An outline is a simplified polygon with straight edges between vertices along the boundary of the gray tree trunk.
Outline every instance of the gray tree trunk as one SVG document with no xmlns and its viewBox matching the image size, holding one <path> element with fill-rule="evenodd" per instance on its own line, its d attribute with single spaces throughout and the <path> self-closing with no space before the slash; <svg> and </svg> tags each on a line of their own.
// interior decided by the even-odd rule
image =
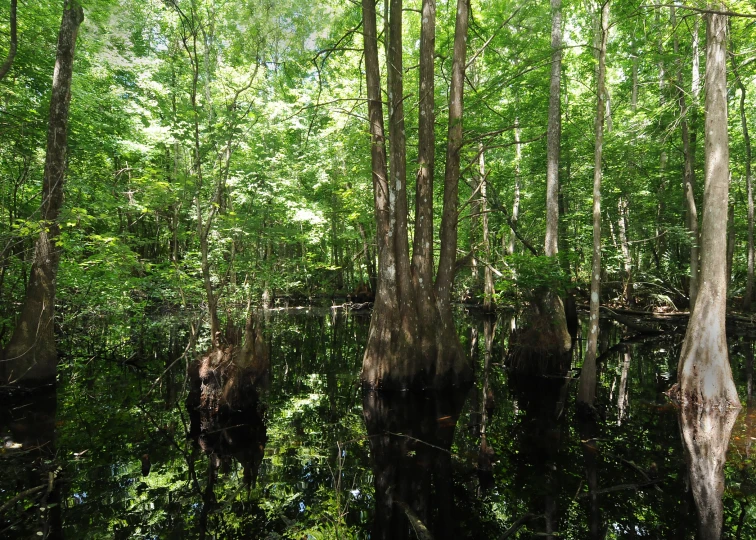
<svg viewBox="0 0 756 540">
<path fill-rule="evenodd" d="M 61 252 L 56 244 L 60 230 L 57 222 L 63 202 L 67 151 L 67 133 L 75 48 L 78 29 L 84 18 L 83 10 L 75 0 L 66 0 L 58 40 L 48 125 L 47 145 L 42 196 L 40 233 L 35 245 L 34 260 L 22 310 L 10 341 L 2 355 L 2 382 L 20 382 L 35 384 L 55 379 L 57 356 L 54 328 L 54 308 L 56 289 L 56 276 Z"/>
<path fill-rule="evenodd" d="M 588 404 L 593 405 L 596 389 L 596 364 L 599 324 L 601 260 L 601 193 L 604 119 L 605 109 L 603 101 L 605 95 L 606 55 L 609 25 L 609 1 L 603 4 L 600 19 L 600 42 L 598 50 L 597 97 L 595 126 L 594 174 L 593 193 L 593 255 L 591 277 L 590 315 L 586 354 L 581 373 L 578 394 L 578 401 Z"/>
<path fill-rule="evenodd" d="M 726 15 L 708 14 L 707 19 L 706 72 L 705 83 L 705 182 L 702 229 L 700 286 L 696 303 L 691 314 L 678 366 L 678 381 L 681 401 L 684 405 L 720 409 L 740 406 L 729 363 L 725 327 L 727 284 L 726 266 L 729 176 L 729 155 L 727 125 L 726 51 L 727 19 Z"/>
<path fill-rule="evenodd" d="M 691 242 L 690 255 L 690 281 L 689 288 L 690 308 L 692 311 L 698 293 L 699 273 L 699 247 L 698 212 L 695 197 L 695 137 L 691 137 L 689 125 L 689 112 L 683 87 L 682 62 L 678 55 L 677 60 L 677 82 L 682 144 L 684 160 L 683 186 L 685 198 L 686 216 L 686 225 Z M 672 26 L 676 29 L 676 11 L 674 5 L 670 9 L 670 17 Z M 673 45 L 676 57 L 679 53 L 679 41 L 675 33 Z M 695 125 L 691 126 L 695 131 Z"/>
<path fill-rule="evenodd" d="M 748 237 L 747 260 L 747 275 L 746 288 L 743 300 L 743 309 L 747 311 L 751 310 L 751 304 L 753 299 L 754 279 L 754 204 L 753 195 L 752 158 L 752 150 L 746 112 L 746 88 L 739 74 L 735 54 L 731 50 L 730 54 L 733 70 L 740 93 L 739 108 L 741 124 L 745 148 L 745 164 L 747 199 L 747 216 Z"/>
</svg>

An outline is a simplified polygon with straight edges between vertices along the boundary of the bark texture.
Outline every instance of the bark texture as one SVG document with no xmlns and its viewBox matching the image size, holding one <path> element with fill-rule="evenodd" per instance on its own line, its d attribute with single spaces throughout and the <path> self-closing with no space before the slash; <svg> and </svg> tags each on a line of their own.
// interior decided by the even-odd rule
<svg viewBox="0 0 756 540">
<path fill-rule="evenodd" d="M 17 321 L 12 337 L 2 355 L 3 360 L 0 364 L 2 382 L 21 382 L 32 385 L 54 380 L 56 374 L 57 356 L 54 328 L 54 309 L 56 286 L 56 276 L 61 252 L 56 244 L 60 230 L 57 222 L 63 202 L 66 162 L 69 109 L 76 39 L 79 27 L 84 18 L 83 10 L 75 0 L 66 0 L 58 39 L 49 117 L 40 220 L 40 232 L 35 244 L 34 257 L 22 311 Z"/>
<path fill-rule="evenodd" d="M 11 0 L 10 7 L 10 41 L 8 54 L 5 61 L 0 67 L 0 82 L 5 77 L 11 68 L 17 51 L 17 45 L 18 41 L 17 36 L 17 0 Z"/>
<path fill-rule="evenodd" d="M 681 136 L 684 161 L 683 184 L 685 200 L 686 218 L 686 225 L 691 242 L 690 255 L 690 280 L 689 289 L 690 307 L 693 308 L 698 293 L 699 283 L 699 241 L 698 212 L 695 197 L 695 134 L 690 131 L 695 132 L 695 107 L 691 112 L 686 102 L 686 95 L 683 89 L 682 63 L 678 56 L 677 61 L 677 76 L 678 104 L 680 115 Z M 675 7 L 673 5 L 670 9 L 670 16 L 672 27 L 677 28 Z M 674 43 L 674 50 L 676 57 L 679 52 L 679 40 L 675 34 Z"/>
<path fill-rule="evenodd" d="M 424 0 L 422 7 L 420 79 L 419 169 L 417 175 L 416 224 L 412 259 L 409 254 L 406 167 L 402 41 L 402 0 L 391 0 L 389 15 L 389 35 L 387 52 L 390 154 L 390 168 L 386 162 L 386 148 L 378 55 L 375 4 L 370 0 L 362 0 L 368 109 L 372 146 L 371 154 L 378 242 L 378 280 L 376 300 L 363 363 L 362 382 L 370 388 L 403 389 L 414 387 L 442 387 L 469 379 L 472 370 L 461 349 L 451 313 L 451 292 L 456 264 L 458 188 L 462 130 L 463 94 L 469 2 L 458 1 L 449 107 L 449 135 L 445 175 L 444 202 L 441 230 L 441 252 L 435 286 L 433 280 L 433 193 L 435 104 L 433 86 L 435 26 L 435 0 Z"/>
<path fill-rule="evenodd" d="M 600 18 L 600 34 L 598 54 L 597 93 L 597 104 L 595 126 L 594 174 L 593 193 L 593 258 L 592 262 L 589 330 L 586 349 L 586 353 L 581 373 L 578 394 L 578 401 L 592 405 L 595 399 L 596 383 L 596 362 L 599 326 L 600 288 L 601 266 L 601 193 L 604 117 L 605 109 L 603 101 L 605 94 L 604 90 L 606 71 L 606 54 L 608 34 L 609 2 L 604 2 Z"/>
<path fill-rule="evenodd" d="M 729 159 L 727 124 L 726 53 L 727 16 L 709 13 L 707 20 L 706 70 L 705 83 L 705 183 L 702 230 L 701 275 L 698 296 L 690 318 L 678 365 L 678 381 L 682 405 L 723 409 L 740 406 L 730 367 L 725 331 L 725 317 L 727 286 L 727 223 L 728 219 Z"/>
<path fill-rule="evenodd" d="M 724 466 L 731 433 L 738 415 L 738 410 L 730 410 L 723 414 L 717 411 L 705 410 L 700 407 L 682 407 L 679 418 L 690 482 L 699 520 L 698 525 L 699 539 L 721 539 L 723 519 Z"/>
<path fill-rule="evenodd" d="M 747 277 L 746 288 L 743 300 L 743 309 L 747 311 L 751 310 L 751 304 L 753 299 L 754 279 L 754 213 L 752 164 L 752 150 L 746 112 L 746 88 L 742 80 L 738 71 L 738 67 L 734 53 L 730 52 L 733 70 L 737 85 L 740 91 L 739 110 L 745 149 L 745 165 L 747 196 L 747 222 L 748 231 L 747 266 Z"/>
</svg>

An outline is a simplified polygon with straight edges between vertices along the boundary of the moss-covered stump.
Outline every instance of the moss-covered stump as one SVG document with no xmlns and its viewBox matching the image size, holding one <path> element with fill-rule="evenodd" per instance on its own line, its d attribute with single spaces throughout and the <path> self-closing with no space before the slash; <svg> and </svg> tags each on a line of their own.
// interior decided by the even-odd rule
<svg viewBox="0 0 756 540">
<path fill-rule="evenodd" d="M 570 366 L 572 340 L 568 331 L 564 308 L 558 296 L 547 292 L 544 298 L 532 303 L 524 314 L 521 325 L 511 333 L 506 361 L 506 365 L 512 372 L 523 375 L 551 375 L 565 372 Z"/>
</svg>

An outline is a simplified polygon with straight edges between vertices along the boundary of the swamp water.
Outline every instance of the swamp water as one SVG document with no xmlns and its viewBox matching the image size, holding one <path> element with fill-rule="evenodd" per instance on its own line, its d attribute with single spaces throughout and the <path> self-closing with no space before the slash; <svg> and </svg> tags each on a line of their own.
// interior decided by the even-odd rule
<svg viewBox="0 0 756 540">
<path fill-rule="evenodd" d="M 186 409 L 187 388 L 181 356 L 186 336 L 177 322 L 156 323 L 128 342 L 129 362 L 86 335 L 72 337 L 59 369 L 59 385 L 53 394 L 22 398 L 0 409 L 0 431 L 5 447 L 0 455 L 0 538 L 289 538 L 298 540 L 349 538 L 489 539 L 518 538 L 697 538 L 698 521 L 676 409 L 664 395 L 674 379 L 683 333 L 671 333 L 618 346 L 619 335 L 603 341 L 596 417 L 580 421 L 575 411 L 576 378 L 518 379 L 503 370 L 511 319 L 489 321 L 460 316 L 459 329 L 463 346 L 475 357 L 476 385 L 459 395 L 401 395 L 388 398 L 362 392 L 358 381 L 369 318 L 321 310 L 267 313 L 263 333 L 270 349 L 271 381 L 256 409 L 229 416 L 225 425 L 210 424 Z M 723 538 L 756 539 L 756 410 L 744 408 L 734 424 L 725 466 Z M 741 339 L 730 344 L 731 363 L 741 397 L 745 398 L 753 345 Z M 36 489 L 15 501 L 16 494 Z"/>
</svg>

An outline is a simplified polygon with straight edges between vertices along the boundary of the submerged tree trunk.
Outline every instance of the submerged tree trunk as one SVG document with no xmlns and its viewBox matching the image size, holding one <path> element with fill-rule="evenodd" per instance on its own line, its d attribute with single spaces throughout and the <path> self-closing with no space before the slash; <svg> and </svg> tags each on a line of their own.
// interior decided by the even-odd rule
<svg viewBox="0 0 756 540">
<path fill-rule="evenodd" d="M 363 389 L 363 413 L 370 444 L 375 492 L 375 514 L 370 537 L 377 540 L 433 539 L 438 540 L 459 538 L 462 532 L 459 519 L 464 512 L 458 511 L 454 504 L 451 445 L 454 437 L 454 433 L 467 392 L 457 389 L 450 392 L 425 391 L 421 392 L 377 392 Z"/>
<path fill-rule="evenodd" d="M 449 135 L 445 175 L 444 204 L 441 228 L 441 253 L 435 287 L 433 280 L 433 134 L 434 116 L 433 65 L 435 30 L 435 1 L 424 0 L 421 36 L 420 112 L 419 151 L 420 169 L 417 176 L 416 221 L 413 256 L 410 264 L 408 240 L 402 46 L 402 0 L 392 0 L 389 13 L 388 76 L 389 128 L 391 142 L 390 171 L 387 167 L 377 43 L 375 4 L 370 0 L 363 0 L 365 63 L 372 148 L 372 165 L 376 218 L 379 243 L 378 256 L 379 261 L 377 294 L 363 363 L 362 382 L 370 388 L 400 389 L 431 386 L 439 387 L 469 379 L 471 368 L 461 349 L 451 313 L 451 293 L 456 259 L 459 164 L 462 141 L 462 104 L 469 2 L 458 0 L 449 109 Z"/>
<path fill-rule="evenodd" d="M 723 414 L 717 411 L 703 409 L 697 405 L 690 407 L 683 407 L 680 411 L 679 419 L 689 474 L 690 484 L 699 519 L 698 525 L 699 539 L 721 539 L 723 519 L 724 466 L 731 433 L 739 412 L 733 409 Z M 707 61 L 707 72 L 710 67 Z"/>
<path fill-rule="evenodd" d="M 729 178 L 729 155 L 727 125 L 726 51 L 727 16 L 718 14 L 708 14 L 707 19 L 706 73 L 705 82 L 705 134 L 705 184 L 702 231 L 701 274 L 699 293 L 690 318 L 678 365 L 678 379 L 681 402 L 685 405 L 721 408 L 740 407 L 730 367 L 725 331 L 725 316 L 727 287 L 726 264 Z"/>
<path fill-rule="evenodd" d="M 602 8 L 600 24 L 600 45 L 598 50 L 597 103 L 595 123 L 594 180 L 593 187 L 593 256 L 591 278 L 590 315 L 586 354 L 581 373 L 578 394 L 578 401 L 591 405 L 594 403 L 596 388 L 596 363 L 599 327 L 600 289 L 601 267 L 601 192 L 604 118 L 605 109 L 603 104 L 606 68 L 606 54 L 608 34 L 609 2 L 605 1 Z"/>
<path fill-rule="evenodd" d="M 35 245 L 34 260 L 22 310 L 16 324 L 14 332 L 2 356 L 4 360 L 0 364 L 2 382 L 22 381 L 32 383 L 55 379 L 57 356 L 54 332 L 54 309 L 56 286 L 56 277 L 60 256 L 60 252 L 56 242 L 60 232 L 57 220 L 63 203 L 66 162 L 69 109 L 76 39 L 79 27 L 84 17 L 83 10 L 75 0 L 66 0 L 58 40 L 47 136 L 47 145 L 42 196 L 40 232 Z"/>
</svg>

